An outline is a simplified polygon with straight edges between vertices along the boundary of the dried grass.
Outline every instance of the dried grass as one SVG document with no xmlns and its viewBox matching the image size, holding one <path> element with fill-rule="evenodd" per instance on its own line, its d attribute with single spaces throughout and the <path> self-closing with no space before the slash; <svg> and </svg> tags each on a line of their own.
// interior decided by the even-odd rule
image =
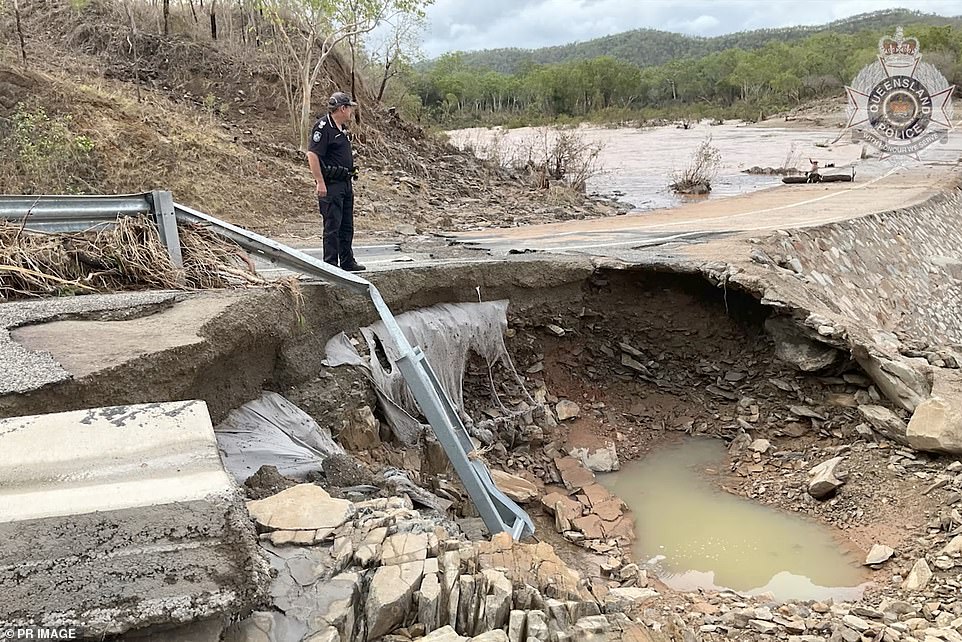
<svg viewBox="0 0 962 642">
<path fill-rule="evenodd" d="M 211 289 L 266 283 L 256 272 L 253 264 L 241 248 L 216 236 L 200 225 L 180 225 L 179 229 L 184 265 L 181 270 L 173 266 L 152 222 L 142 217 L 125 217 L 109 228 L 72 234 L 60 233 L 53 234 L 28 231 L 17 225 L 0 222 L 0 300 L 143 289 Z"/>
</svg>

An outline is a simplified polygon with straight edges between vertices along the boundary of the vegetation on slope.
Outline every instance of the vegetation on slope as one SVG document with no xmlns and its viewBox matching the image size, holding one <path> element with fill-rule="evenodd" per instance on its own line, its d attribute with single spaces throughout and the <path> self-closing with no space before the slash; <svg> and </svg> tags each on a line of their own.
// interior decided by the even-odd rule
<svg viewBox="0 0 962 642">
<path fill-rule="evenodd" d="M 512 75 L 493 71 L 478 73 L 460 53 L 443 56 L 427 71 L 411 78 L 408 85 L 430 118 L 446 127 L 480 124 L 529 124 L 538 122 L 588 119 L 610 121 L 669 116 L 677 118 L 708 117 L 735 117 L 752 120 L 816 99 L 841 95 L 843 86 L 850 83 L 859 70 L 877 56 L 879 39 L 891 31 L 879 30 L 851 34 L 823 32 L 792 42 L 773 42 L 751 51 L 733 47 L 698 58 L 676 59 L 661 65 L 643 68 L 608 55 L 556 64 L 531 65 Z M 950 82 L 962 87 L 962 26 L 905 24 L 905 34 L 919 38 L 924 59 L 942 70 Z"/>
<path fill-rule="evenodd" d="M 962 26 L 962 17 L 953 18 L 902 9 L 892 9 L 863 14 L 817 26 L 802 26 L 746 31 L 714 37 L 697 37 L 649 29 L 639 29 L 582 42 L 536 49 L 504 48 L 462 53 L 462 60 L 466 67 L 479 70 L 515 74 L 532 65 L 543 65 L 583 61 L 605 56 L 640 67 L 661 65 L 676 59 L 697 58 L 735 48 L 749 51 L 762 48 L 774 42 L 791 43 L 814 35 L 830 33 L 854 35 L 866 31 L 893 30 L 897 25 L 914 24 L 933 26 Z"/>
</svg>

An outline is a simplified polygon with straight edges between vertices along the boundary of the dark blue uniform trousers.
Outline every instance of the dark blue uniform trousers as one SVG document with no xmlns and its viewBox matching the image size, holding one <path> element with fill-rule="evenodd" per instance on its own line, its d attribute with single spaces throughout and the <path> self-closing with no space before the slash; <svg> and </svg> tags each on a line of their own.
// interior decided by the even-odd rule
<svg viewBox="0 0 962 642">
<path fill-rule="evenodd" d="M 318 198 L 319 208 L 323 221 L 323 259 L 327 263 L 344 268 L 355 264 L 352 246 L 354 231 L 353 219 L 354 199 L 352 186 L 350 181 L 327 181 L 328 192 L 326 196 Z"/>
</svg>

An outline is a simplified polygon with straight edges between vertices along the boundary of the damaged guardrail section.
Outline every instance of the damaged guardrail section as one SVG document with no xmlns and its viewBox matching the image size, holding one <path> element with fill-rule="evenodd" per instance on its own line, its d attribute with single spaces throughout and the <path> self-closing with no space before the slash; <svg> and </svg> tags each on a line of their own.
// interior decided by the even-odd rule
<svg viewBox="0 0 962 642">
<path fill-rule="evenodd" d="M 43 231 L 74 231 L 109 224 L 120 216 L 149 214 L 153 217 L 174 265 L 182 265 L 177 228 L 178 221 L 203 225 L 216 234 L 234 242 L 250 252 L 290 269 L 369 296 L 399 354 L 396 364 L 489 530 L 493 534 L 507 531 L 515 540 L 534 533 L 533 522 L 524 510 L 497 488 L 486 465 L 472 455 L 474 445 L 453 404 L 438 381 L 436 375 L 419 347 L 411 345 L 377 288 L 366 280 L 285 245 L 174 202 L 169 192 L 156 191 L 148 193 L 124 196 L 0 196 L 0 219 Z"/>
</svg>

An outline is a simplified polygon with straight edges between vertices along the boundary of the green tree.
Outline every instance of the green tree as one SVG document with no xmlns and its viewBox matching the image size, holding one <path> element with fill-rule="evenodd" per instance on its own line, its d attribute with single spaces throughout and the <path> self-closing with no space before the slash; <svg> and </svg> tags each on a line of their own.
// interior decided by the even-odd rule
<svg viewBox="0 0 962 642">
<path fill-rule="evenodd" d="M 286 100 L 291 116 L 292 129 L 302 149 L 306 149 L 307 141 L 312 125 L 312 105 L 313 91 L 325 62 L 335 47 L 341 42 L 370 32 L 385 20 L 394 19 L 405 13 L 420 16 L 432 0 L 263 0 L 264 11 L 270 19 L 273 30 L 271 59 L 284 87 Z"/>
</svg>

